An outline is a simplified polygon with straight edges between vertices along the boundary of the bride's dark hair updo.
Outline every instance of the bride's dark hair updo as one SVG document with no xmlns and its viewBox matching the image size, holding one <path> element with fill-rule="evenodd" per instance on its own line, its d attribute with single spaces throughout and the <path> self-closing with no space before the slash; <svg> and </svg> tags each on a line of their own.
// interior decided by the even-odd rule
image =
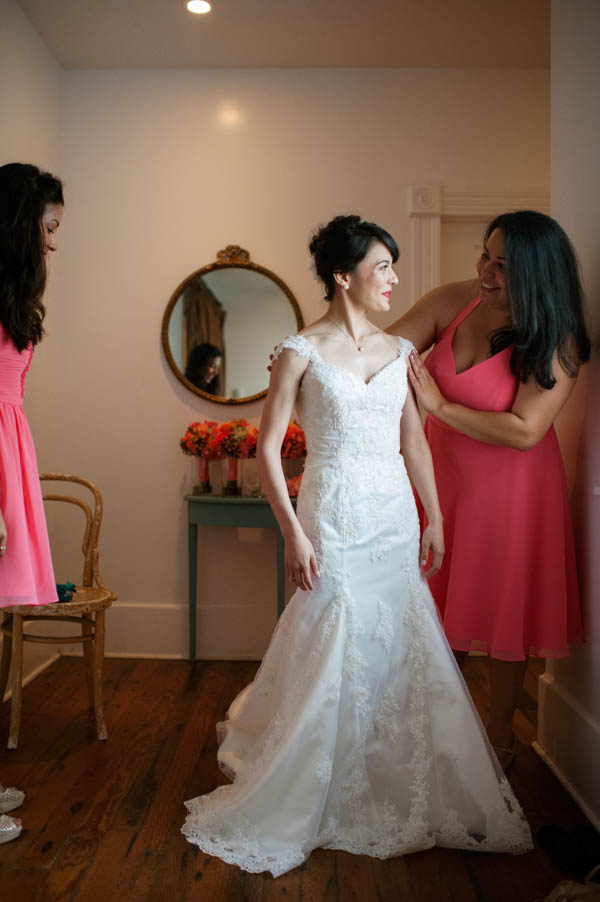
<svg viewBox="0 0 600 902">
<path fill-rule="evenodd" d="M 364 221 L 357 215 L 339 215 L 315 232 L 309 244 L 309 250 L 314 260 L 316 272 L 326 288 L 325 300 L 331 301 L 334 295 L 336 282 L 334 277 L 336 273 L 351 273 L 365 257 L 374 241 L 379 241 L 389 250 L 394 263 L 398 260 L 399 252 L 396 242 L 386 230 L 374 223 Z"/>
</svg>

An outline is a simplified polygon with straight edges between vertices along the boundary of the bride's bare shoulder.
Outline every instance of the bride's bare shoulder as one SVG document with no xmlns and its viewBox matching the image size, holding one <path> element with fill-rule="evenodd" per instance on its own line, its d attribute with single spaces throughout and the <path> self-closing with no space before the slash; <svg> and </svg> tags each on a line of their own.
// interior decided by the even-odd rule
<svg viewBox="0 0 600 902">
<path fill-rule="evenodd" d="M 326 316 L 323 316 L 302 329 L 299 334 L 305 338 L 310 338 L 324 335 L 328 332 Z"/>
<path fill-rule="evenodd" d="M 310 344 L 314 346 L 317 351 L 321 351 L 324 345 L 326 346 L 331 339 L 331 329 L 328 323 L 325 315 L 319 319 L 311 323 L 300 331 L 299 335 L 308 340 Z"/>
<path fill-rule="evenodd" d="M 374 333 L 380 343 L 380 346 L 390 350 L 391 351 L 396 351 L 398 344 L 398 338 L 396 335 L 392 335 L 382 329 L 377 327 Z"/>
</svg>

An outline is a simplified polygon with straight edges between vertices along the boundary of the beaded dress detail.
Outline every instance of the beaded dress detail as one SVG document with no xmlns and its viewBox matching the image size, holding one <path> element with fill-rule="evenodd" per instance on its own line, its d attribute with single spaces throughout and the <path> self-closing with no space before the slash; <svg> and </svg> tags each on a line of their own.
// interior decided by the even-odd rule
<svg viewBox="0 0 600 902">
<path fill-rule="evenodd" d="M 297 409 L 306 434 L 308 453 L 298 501 L 298 518 L 318 557 L 320 573 L 312 591 L 297 591 L 281 617 L 255 680 L 231 704 L 227 721 L 219 725 L 219 764 L 233 783 L 187 802 L 188 814 L 182 833 L 203 850 L 252 872 L 270 871 L 275 877 L 301 864 L 317 846 L 384 858 L 438 846 L 519 854 L 532 848 L 529 827 L 492 750 L 445 638 L 432 597 L 419 568 L 419 523 L 412 490 L 400 451 L 400 422 L 407 391 L 407 358 L 413 345 L 400 337 L 396 357 L 366 382 L 342 367 L 323 361 L 309 341 L 299 334 L 282 341 L 274 356 L 288 348 L 309 361 L 297 399 Z"/>
</svg>

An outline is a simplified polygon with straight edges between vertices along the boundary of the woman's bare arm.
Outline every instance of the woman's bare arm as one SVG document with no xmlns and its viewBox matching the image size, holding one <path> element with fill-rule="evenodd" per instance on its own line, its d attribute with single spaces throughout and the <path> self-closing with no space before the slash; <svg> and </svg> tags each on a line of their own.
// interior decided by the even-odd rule
<svg viewBox="0 0 600 902">
<path fill-rule="evenodd" d="M 281 465 L 281 446 L 294 406 L 302 378 L 307 367 L 308 359 L 298 356 L 292 349 L 285 349 L 272 365 L 269 389 L 261 420 L 257 451 L 257 462 L 263 488 L 275 515 L 285 541 L 285 567 L 289 578 L 294 580 L 300 589 L 313 589 L 312 576 L 318 576 L 318 567 L 315 554 L 311 544 L 302 530 L 290 501 Z"/>
<path fill-rule="evenodd" d="M 433 556 L 431 564 L 424 572 L 428 579 L 441 568 L 444 551 L 444 544 L 442 518 L 438 497 L 430 449 L 422 427 L 421 420 L 413 394 L 409 386 L 403 411 L 401 423 L 401 442 L 402 452 L 410 480 L 417 492 L 427 515 L 428 524 L 423 533 L 421 545 L 421 564 L 425 568 L 431 549 Z"/>
<path fill-rule="evenodd" d="M 542 439 L 555 420 L 558 414 L 574 388 L 576 379 L 569 376 L 561 367 L 555 354 L 553 364 L 553 373 L 556 383 L 551 390 L 541 389 L 532 378 L 519 387 L 512 409 L 506 412 L 478 410 L 447 401 L 439 390 L 433 378 L 417 355 L 411 354 L 409 376 L 419 402 L 425 410 L 447 425 L 474 439 L 492 444 L 509 447 L 523 451 L 531 449 Z"/>
<path fill-rule="evenodd" d="M 469 280 L 469 281 L 453 283 L 441 286 L 429 292 L 421 298 L 400 318 L 385 329 L 388 333 L 408 338 L 421 354 L 431 346 L 463 308 L 479 293 L 479 280 Z"/>
</svg>

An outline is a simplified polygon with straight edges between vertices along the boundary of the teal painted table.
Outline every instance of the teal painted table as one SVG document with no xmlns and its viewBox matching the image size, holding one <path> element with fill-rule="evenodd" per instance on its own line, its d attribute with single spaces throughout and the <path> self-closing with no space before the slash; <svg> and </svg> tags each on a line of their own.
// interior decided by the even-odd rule
<svg viewBox="0 0 600 902">
<path fill-rule="evenodd" d="M 197 572 L 197 529 L 198 525 L 209 526 L 260 528 L 272 528 L 276 530 L 277 548 L 277 616 L 281 615 L 285 605 L 284 541 L 269 503 L 265 498 L 230 496 L 196 495 L 185 495 L 188 508 L 189 601 L 189 659 L 194 662 L 196 647 L 196 600 Z"/>
</svg>

